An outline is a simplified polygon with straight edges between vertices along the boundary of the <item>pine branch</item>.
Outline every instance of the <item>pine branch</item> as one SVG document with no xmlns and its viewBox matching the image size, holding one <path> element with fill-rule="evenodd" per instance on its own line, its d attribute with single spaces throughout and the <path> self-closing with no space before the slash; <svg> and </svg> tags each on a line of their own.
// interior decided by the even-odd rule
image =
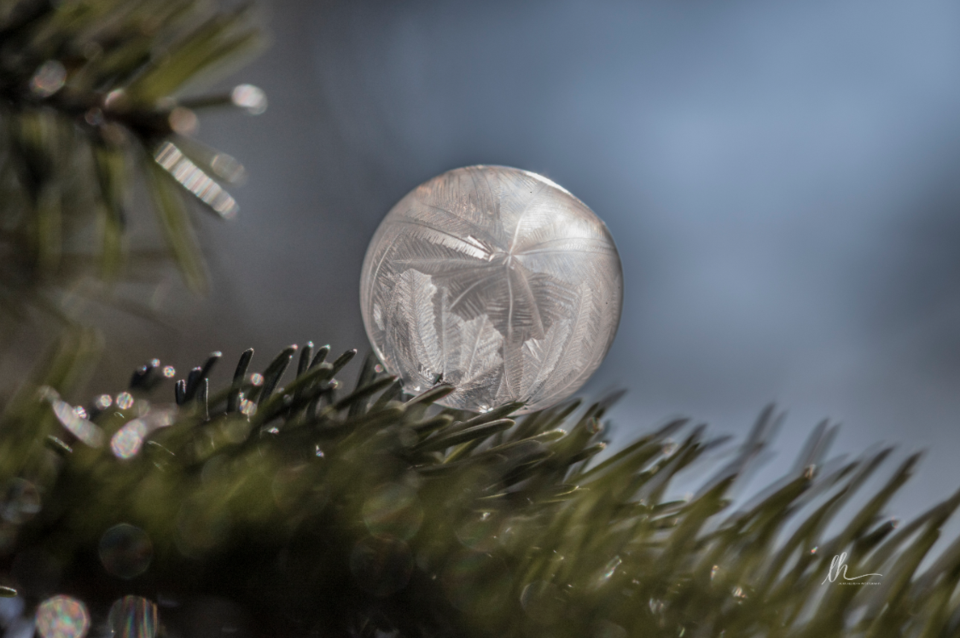
<svg viewBox="0 0 960 638">
<path fill-rule="evenodd" d="M 51 2 L 47 0 L 3 0 L 0 4 L 0 292 L 1 309 L 22 319 L 30 308 L 56 308 L 56 295 L 84 280 L 99 280 L 108 286 L 140 273 L 140 255 L 129 255 L 124 235 L 134 184 L 145 174 L 167 249 L 191 289 L 204 289 L 205 272 L 182 195 L 185 190 L 219 218 L 236 216 L 237 204 L 221 185 L 240 181 L 244 169 L 231 157 L 206 148 L 189 137 L 196 128 L 198 109 L 230 105 L 256 114 L 267 105 L 261 90 L 242 84 L 229 94 L 186 99 L 181 95 L 261 49 L 264 40 L 252 8 L 220 9 L 202 0 L 88 0 L 84 2 Z"/>
<path fill-rule="evenodd" d="M 175 384 L 174 404 L 154 398 L 175 372 L 155 361 L 137 370 L 127 391 L 77 408 L 63 401 L 69 379 L 90 346 L 73 343 L 54 358 L 44 391 L 34 389 L 8 407 L 0 425 L 0 470 L 10 486 L 2 512 L 6 522 L 0 583 L 17 590 L 31 610 L 55 592 L 84 601 L 95 623 L 103 622 L 112 602 L 129 594 L 181 604 L 205 595 L 231 599 L 254 618 L 250 633 L 263 636 L 755 636 L 955 636 L 960 618 L 956 587 L 960 574 L 960 552 L 956 541 L 921 574 L 917 569 L 960 501 L 959 492 L 900 530 L 880 513 L 914 468 L 911 458 L 849 518 L 837 512 L 887 457 L 888 452 L 845 463 L 827 458 L 832 429 L 817 427 L 796 466 L 752 502 L 733 512 L 728 496 L 778 417 L 770 407 L 735 462 L 714 474 L 704 455 L 718 443 L 680 420 L 648 434 L 599 463 L 593 460 L 606 444 L 602 422 L 609 400 L 582 409 L 577 402 L 512 419 L 516 404 L 475 415 L 432 405 L 455 388 L 443 384 L 411 398 L 368 357 L 355 388 L 343 396 L 339 379 L 353 352 L 327 363 L 328 348 L 303 347 L 295 373 L 282 380 L 298 349 L 291 345 L 260 373 L 249 373 L 252 351 L 244 354 L 229 387 L 210 391 L 208 377 L 220 358 L 218 352 Z M 681 470 L 701 473 L 704 487 L 687 500 L 665 501 L 670 483 Z M 159 609 L 159 621 L 169 635 L 187 632 L 186 620 L 170 605 Z M 44 571 L 39 557 L 53 557 L 62 568 L 60 581 L 29 576 Z M 118 538 L 139 539 L 138 551 L 109 551 Z M 868 573 L 880 585 L 856 586 L 846 579 Z M 845 556 L 846 572 L 837 572 L 835 556 Z"/>
</svg>

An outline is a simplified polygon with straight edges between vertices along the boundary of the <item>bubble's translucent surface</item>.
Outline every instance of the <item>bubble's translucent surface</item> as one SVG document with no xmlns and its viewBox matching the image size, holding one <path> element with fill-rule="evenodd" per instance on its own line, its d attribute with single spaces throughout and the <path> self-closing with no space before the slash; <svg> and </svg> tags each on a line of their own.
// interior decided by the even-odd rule
<svg viewBox="0 0 960 638">
<path fill-rule="evenodd" d="M 145 598 L 134 596 L 127 596 L 114 602 L 110 609 L 108 616 L 108 623 L 116 638 L 154 638 L 158 631 L 158 610 L 156 604 Z"/>
<path fill-rule="evenodd" d="M 605 225 L 586 205 L 546 178 L 513 168 L 478 166 L 453 170 L 424 183 L 401 200 L 385 217 L 367 250 L 361 281 L 361 306 L 366 332 L 388 370 L 401 376 L 408 390 L 424 389 L 441 380 L 458 388 L 441 402 L 450 407 L 480 411 L 517 399 L 526 402 L 526 412 L 553 405 L 576 391 L 598 367 L 615 337 L 622 304 L 622 271 L 616 247 Z"/>
<path fill-rule="evenodd" d="M 90 618 L 86 608 L 82 602 L 68 596 L 58 595 L 43 601 L 38 607 L 36 613 L 36 629 L 43 638 L 84 638 L 90 626 Z"/>
<path fill-rule="evenodd" d="M 123 522 L 110 528 L 101 537 L 99 545 L 99 555 L 102 563 L 107 571 L 116 576 L 126 579 L 131 579 L 143 573 L 148 568 L 153 556 L 153 547 L 149 536 L 141 529 Z"/>
</svg>

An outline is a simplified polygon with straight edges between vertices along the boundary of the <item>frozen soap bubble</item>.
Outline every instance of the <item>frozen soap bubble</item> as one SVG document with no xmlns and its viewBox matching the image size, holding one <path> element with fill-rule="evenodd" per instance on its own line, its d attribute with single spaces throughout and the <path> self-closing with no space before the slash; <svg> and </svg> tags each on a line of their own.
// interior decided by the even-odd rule
<svg viewBox="0 0 960 638">
<path fill-rule="evenodd" d="M 84 604 L 80 601 L 65 595 L 58 595 L 45 600 L 37 607 L 36 616 L 36 629 L 42 638 L 84 638 L 90 626 L 90 617 Z"/>
<path fill-rule="evenodd" d="M 598 367 L 614 339 L 620 317 L 623 289 L 621 264 L 613 239 L 603 222 L 582 202 L 550 180 L 527 171 L 497 166 L 477 166 L 453 170 L 420 185 L 392 208 L 379 227 L 366 253 L 361 280 L 361 306 L 365 327 L 377 354 L 390 372 L 400 375 L 407 390 L 427 389 L 440 379 L 458 389 L 440 402 L 448 407 L 480 411 L 515 400 L 525 402 L 524 412 L 548 407 L 575 393 Z"/>
</svg>

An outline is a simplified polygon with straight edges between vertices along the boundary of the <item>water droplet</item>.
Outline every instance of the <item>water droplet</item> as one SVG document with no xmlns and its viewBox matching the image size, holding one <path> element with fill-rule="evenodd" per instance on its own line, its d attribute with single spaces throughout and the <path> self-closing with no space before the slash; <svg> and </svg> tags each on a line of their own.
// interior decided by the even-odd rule
<svg viewBox="0 0 960 638">
<path fill-rule="evenodd" d="M 662 453 L 668 456 L 674 454 L 678 448 L 678 445 L 675 441 L 669 440 L 665 441 L 662 447 Z"/>
<path fill-rule="evenodd" d="M 85 605 L 79 600 L 63 595 L 57 595 L 42 602 L 38 607 L 36 613 L 36 629 L 43 638 L 84 638 L 90 626 L 90 618 Z"/>
<path fill-rule="evenodd" d="M 379 364 L 376 364 L 374 368 L 375 372 L 378 373 L 378 374 L 383 372 L 384 370 L 383 366 Z"/>
<path fill-rule="evenodd" d="M 141 448 L 148 429 L 143 420 L 134 418 L 117 431 L 111 439 L 111 449 L 114 455 L 118 458 L 124 460 L 132 458 L 138 454 Z"/>
<path fill-rule="evenodd" d="M 99 555 L 102 563 L 107 571 L 114 575 L 124 579 L 131 579 L 146 571 L 153 557 L 153 547 L 149 536 L 141 529 L 125 523 L 113 526 L 102 535 L 99 545 Z"/>
<path fill-rule="evenodd" d="M 818 546 L 815 546 L 809 550 L 809 552 L 812 556 L 812 554 L 816 554 L 818 550 Z"/>
<path fill-rule="evenodd" d="M 340 381 L 336 379 L 332 379 L 329 383 L 329 388 L 332 389 L 336 389 L 340 387 L 341 385 Z"/>
<path fill-rule="evenodd" d="M 250 384 L 255 387 L 263 386 L 262 385 L 264 381 L 264 377 L 258 373 L 253 373 L 250 377 Z"/>
<path fill-rule="evenodd" d="M 161 363 L 160 359 L 154 358 L 149 363 L 150 367 L 152 368 L 156 368 L 160 367 Z"/>
<path fill-rule="evenodd" d="M 30 85 L 31 91 L 37 96 L 41 98 L 46 98 L 55 94 L 64 86 L 67 75 L 64 65 L 58 61 L 54 60 L 50 60 L 41 65 L 35 72 L 31 80 Z"/>
<path fill-rule="evenodd" d="M 268 429 L 267 432 L 274 435 L 279 434 L 280 431 L 278 427 L 275 426 Z"/>
<path fill-rule="evenodd" d="M 123 393 L 118 394 L 116 400 L 116 405 L 119 409 L 124 410 L 128 409 L 134 405 L 134 399 L 130 393 L 126 392 L 121 392 Z"/>
<path fill-rule="evenodd" d="M 41 509 L 41 499 L 39 491 L 33 483 L 21 478 L 14 478 L 9 481 L 0 510 L 0 516 L 5 520 L 18 525 L 26 522 L 34 517 Z"/>
<path fill-rule="evenodd" d="M 350 569 L 358 585 L 363 589 L 378 596 L 386 596 L 402 589 L 406 586 L 412 572 L 414 563 L 412 553 L 406 543 L 396 538 L 385 536 L 371 536 L 357 543 L 350 555 Z"/>
<path fill-rule="evenodd" d="M 244 109 L 249 113 L 253 115 L 258 115 L 264 113 L 268 104 L 266 94 L 258 87 L 248 84 L 242 84 L 235 87 L 231 94 L 231 99 L 235 105 Z"/>
<path fill-rule="evenodd" d="M 176 375 L 176 371 L 174 366 L 168 365 L 163 368 L 162 373 L 165 378 L 172 378 Z"/>
<path fill-rule="evenodd" d="M 257 407 L 256 403 L 245 398 L 240 400 L 239 408 L 241 413 L 246 416 L 251 416 L 255 415 L 257 411 Z"/>
<path fill-rule="evenodd" d="M 406 540 L 412 538 L 418 530 L 422 522 L 424 514 L 415 490 L 401 483 L 391 483 L 377 487 L 364 503 L 362 510 L 363 520 L 372 535 L 388 534 Z"/>
<path fill-rule="evenodd" d="M 113 401 L 111 395 L 104 394 L 97 397 L 94 402 L 94 405 L 97 409 L 102 411 L 105 410 L 111 406 Z"/>
<path fill-rule="evenodd" d="M 319 445 L 315 445 L 315 455 L 320 458 L 324 458 L 324 453 L 322 449 L 321 449 Z"/>
<path fill-rule="evenodd" d="M 713 565 L 713 566 L 710 573 L 710 579 L 713 580 L 716 576 L 719 570 L 719 566 L 717 565 Z"/>
<path fill-rule="evenodd" d="M 108 623 L 117 638 L 154 638 L 158 630 L 158 610 L 156 605 L 148 599 L 136 596 L 127 596 L 114 602 L 110 609 L 108 616 Z"/>
<path fill-rule="evenodd" d="M 81 406 L 77 406 L 73 408 L 74 414 L 81 419 L 87 419 L 88 417 L 86 410 Z"/>
</svg>

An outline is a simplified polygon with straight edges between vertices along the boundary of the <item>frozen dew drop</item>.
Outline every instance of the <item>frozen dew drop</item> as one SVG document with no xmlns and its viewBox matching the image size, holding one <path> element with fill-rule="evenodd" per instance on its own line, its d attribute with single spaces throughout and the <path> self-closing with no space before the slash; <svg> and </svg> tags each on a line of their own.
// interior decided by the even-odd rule
<svg viewBox="0 0 960 638">
<path fill-rule="evenodd" d="M 239 406 L 240 412 L 244 415 L 249 417 L 255 415 L 257 411 L 257 404 L 245 398 L 241 400 Z"/>
<path fill-rule="evenodd" d="M 719 570 L 719 566 L 718 565 L 714 565 L 711 569 L 710 575 L 710 579 L 713 580 L 716 576 Z"/>
<path fill-rule="evenodd" d="M 111 406 L 113 402 L 112 396 L 106 394 L 102 394 L 95 399 L 94 404 L 97 409 L 102 411 L 105 410 Z"/>
<path fill-rule="evenodd" d="M 79 600 L 63 595 L 58 595 L 47 599 L 38 606 L 36 613 L 36 629 L 42 638 L 84 638 L 90 626 L 90 617 L 85 605 Z"/>
<path fill-rule="evenodd" d="M 88 415 L 85 409 L 81 406 L 77 406 L 73 408 L 74 414 L 81 419 L 87 419 Z"/>
<path fill-rule="evenodd" d="M 176 371 L 174 366 L 168 365 L 163 368 L 162 373 L 165 378 L 172 378 L 176 375 Z"/>
<path fill-rule="evenodd" d="M 264 378 L 261 374 L 257 373 L 253 373 L 250 377 L 250 384 L 255 387 L 261 387 L 264 381 Z"/>
<path fill-rule="evenodd" d="M 111 450 L 116 457 L 122 460 L 130 459 L 137 455 L 141 449 L 148 430 L 146 423 L 141 419 L 133 419 L 118 430 L 111 439 Z"/>
<path fill-rule="evenodd" d="M 145 598 L 130 595 L 116 601 L 111 606 L 108 616 L 108 623 L 116 638 L 155 638 L 159 629 L 157 605 Z"/>
<path fill-rule="evenodd" d="M 264 92 L 258 87 L 248 84 L 242 84 L 235 87 L 231 93 L 231 97 L 233 104 L 246 110 L 249 114 L 258 115 L 266 111 L 268 104 L 267 98 Z"/>
<path fill-rule="evenodd" d="M 124 579 L 131 579 L 146 571 L 153 557 L 153 546 L 148 534 L 141 529 L 125 523 L 121 523 L 110 528 L 101 536 L 99 547 L 99 555 L 104 568 L 112 574 Z"/>
<path fill-rule="evenodd" d="M 58 61 L 54 60 L 50 60 L 41 65 L 35 72 L 30 82 L 31 91 L 38 97 L 43 98 L 47 98 L 55 94 L 64 86 L 67 75 L 64 65 Z"/>
<path fill-rule="evenodd" d="M 129 392 L 123 392 L 118 394 L 116 398 L 116 405 L 118 409 L 124 410 L 128 409 L 133 406 L 134 402 L 134 398 Z"/>
</svg>

